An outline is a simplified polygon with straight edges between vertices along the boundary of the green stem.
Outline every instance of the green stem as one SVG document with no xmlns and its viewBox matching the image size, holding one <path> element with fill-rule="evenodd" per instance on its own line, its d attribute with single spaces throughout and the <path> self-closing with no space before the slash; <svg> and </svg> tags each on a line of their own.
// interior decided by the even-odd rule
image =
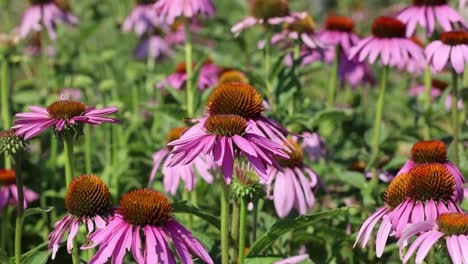
<svg viewBox="0 0 468 264">
<path fill-rule="evenodd" d="M 430 116 L 431 112 L 432 90 L 432 79 L 430 66 L 426 66 L 424 74 L 425 94 L 425 104 L 424 106 L 426 122 L 424 130 L 424 139 L 426 140 L 430 140 L 431 138 L 431 123 L 430 125 L 431 120 Z"/>
<path fill-rule="evenodd" d="M 10 88 L 11 83 L 10 80 L 10 65 L 7 58 L 3 58 L 1 65 L 0 74 L 1 90 L 0 94 L 1 102 L 2 124 L 3 130 L 9 129 L 11 124 L 10 107 Z M 5 169 L 11 169 L 11 160 L 8 155 L 4 155 L 4 159 Z"/>
<path fill-rule="evenodd" d="M 136 85 L 132 87 L 132 97 L 133 109 L 134 115 L 136 120 L 138 120 L 140 115 L 139 110 L 139 94 L 138 87 L 140 87 Z"/>
<path fill-rule="evenodd" d="M 84 142 L 85 148 L 85 170 L 87 174 L 91 174 L 92 172 L 92 155 L 91 136 L 91 130 L 89 126 L 85 126 L 84 140 L 86 141 Z"/>
<path fill-rule="evenodd" d="M 258 219 L 259 213 L 263 207 L 264 201 L 265 200 L 261 199 L 255 204 L 254 203 L 253 216 L 252 235 L 252 243 L 256 242 L 257 234 Z"/>
<path fill-rule="evenodd" d="M 221 201 L 221 242 L 222 264 L 229 264 L 229 186 L 222 182 Z"/>
<path fill-rule="evenodd" d="M 298 98 L 301 98 L 301 91 L 299 90 L 300 86 L 299 85 L 298 90 L 297 90 L 289 101 L 288 104 L 288 112 L 291 117 L 294 114 L 295 110 L 296 100 L 298 100 Z M 301 47 L 301 42 L 297 40 L 294 48 L 293 59 L 295 63 L 300 57 Z M 295 71 L 296 66 L 297 65 L 293 64 L 294 69 Z"/>
<path fill-rule="evenodd" d="M 453 131 L 454 153 L 454 162 L 458 167 L 459 165 L 459 139 L 459 117 L 458 102 L 459 98 L 458 91 L 458 76 L 454 69 L 453 71 L 452 69 L 452 86 L 453 84 L 452 93 L 452 123 Z"/>
<path fill-rule="evenodd" d="M 64 147 L 66 159 L 65 170 L 66 181 L 67 189 L 70 184 L 74 176 L 74 137 L 70 135 L 66 135 L 64 138 Z M 75 238 L 73 242 L 72 258 L 73 264 L 79 264 L 80 262 L 79 252 L 78 245 Z"/>
<path fill-rule="evenodd" d="M 231 222 L 231 239 L 234 244 L 238 244 L 239 234 L 239 210 L 240 210 L 239 206 L 239 202 L 237 198 L 233 198 L 233 204 Z M 233 259 L 238 259 L 238 255 L 239 253 L 234 247 L 234 250 Z"/>
<path fill-rule="evenodd" d="M 9 230 L 10 212 L 9 208 L 7 205 L 2 213 L 2 222 L 1 233 L 0 248 L 1 248 L 8 252 L 7 243 L 7 242 L 9 238 Z"/>
<path fill-rule="evenodd" d="M 272 40 L 272 30 L 269 26 L 265 30 L 266 36 L 264 54 L 264 77 L 267 90 L 267 95 L 271 109 L 274 111 L 275 107 L 276 99 L 276 92 L 271 81 L 271 66 L 272 46 L 271 42 Z"/>
<path fill-rule="evenodd" d="M 21 264 L 21 255 L 22 249 L 21 251 L 22 233 L 23 222 L 24 206 L 24 198 L 23 181 L 21 173 L 21 166 L 20 157 L 18 154 L 15 160 L 15 173 L 17 189 L 17 200 L 18 198 L 17 207 L 16 223 L 15 230 L 15 264 Z"/>
<path fill-rule="evenodd" d="M 185 39 L 186 37 L 185 46 L 185 54 L 186 72 L 187 76 L 186 85 L 186 101 L 187 113 L 188 117 L 193 117 L 195 109 L 194 110 L 195 90 L 196 86 L 193 84 L 192 51 L 192 38 L 190 30 L 190 20 L 187 19 L 185 22 Z"/>
<path fill-rule="evenodd" d="M 338 44 L 335 49 L 335 55 L 334 62 L 333 62 L 331 75 L 329 81 L 328 93 L 327 102 L 327 108 L 329 108 L 333 107 L 335 100 L 336 91 L 336 87 L 338 82 L 338 71 L 340 55 L 340 49 Z"/>
<path fill-rule="evenodd" d="M 240 201 L 240 218 L 239 239 L 239 264 L 244 264 L 245 255 L 244 253 L 245 249 L 246 231 L 246 215 L 247 209 L 246 202 L 245 198 L 241 198 Z"/>
</svg>

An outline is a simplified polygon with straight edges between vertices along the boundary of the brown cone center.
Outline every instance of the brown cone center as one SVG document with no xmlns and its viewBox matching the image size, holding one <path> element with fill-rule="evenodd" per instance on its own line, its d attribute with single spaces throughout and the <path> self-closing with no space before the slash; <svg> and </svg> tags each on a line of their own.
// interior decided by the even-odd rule
<svg viewBox="0 0 468 264">
<path fill-rule="evenodd" d="M 372 33 L 375 37 L 380 38 L 405 38 L 406 32 L 406 25 L 402 22 L 394 18 L 388 17 L 379 17 L 374 20 L 374 21 L 372 25 Z"/>
</svg>

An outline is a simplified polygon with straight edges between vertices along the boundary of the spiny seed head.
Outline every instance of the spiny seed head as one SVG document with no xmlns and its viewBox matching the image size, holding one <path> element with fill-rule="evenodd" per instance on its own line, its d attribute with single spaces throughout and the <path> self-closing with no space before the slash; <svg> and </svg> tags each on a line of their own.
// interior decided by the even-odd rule
<svg viewBox="0 0 468 264">
<path fill-rule="evenodd" d="M 424 164 L 416 166 L 407 173 L 410 175 L 410 184 L 408 187 L 408 197 L 416 201 L 426 201 L 430 200 L 439 201 L 450 201 L 455 189 L 455 181 L 453 177 L 446 167 L 437 163 L 431 164 Z"/>
<path fill-rule="evenodd" d="M 54 2 L 54 0 L 30 0 L 28 1 L 32 4 L 45 4 Z"/>
<path fill-rule="evenodd" d="M 248 78 L 245 74 L 240 71 L 236 70 L 228 70 L 224 72 L 223 72 L 220 77 L 219 80 L 219 84 L 225 83 L 229 83 L 233 82 L 238 83 L 243 83 L 247 84 L 249 83 L 249 79 Z"/>
<path fill-rule="evenodd" d="M 436 88 L 441 91 L 443 91 L 447 89 L 449 85 L 448 83 L 443 81 L 439 79 L 434 79 L 436 78 L 432 79 L 432 87 Z"/>
<path fill-rule="evenodd" d="M 93 217 L 97 215 L 101 216 L 108 213 L 112 205 L 111 196 L 108 188 L 98 176 L 94 175 L 82 175 L 72 180 L 67 190 L 65 198 L 65 208 L 70 214 L 79 218 L 86 217 Z"/>
<path fill-rule="evenodd" d="M 50 116 L 50 117 L 54 118 L 67 120 L 74 117 L 82 115 L 86 110 L 86 105 L 80 102 L 69 100 L 62 100 L 54 102 L 47 107 L 47 110 Z"/>
<path fill-rule="evenodd" d="M 448 0 L 413 0 L 413 5 L 416 6 L 435 6 L 446 5 L 448 4 Z"/>
<path fill-rule="evenodd" d="M 249 164 L 236 164 L 234 168 L 235 177 L 232 186 L 231 184 L 233 193 L 237 198 L 252 199 L 260 198 L 265 196 L 265 191 L 263 185 L 259 183 L 259 178 L 256 172 L 252 170 Z"/>
<path fill-rule="evenodd" d="M 125 221 L 130 224 L 137 226 L 144 226 L 148 225 L 155 226 L 163 226 L 170 220 L 173 209 L 172 205 L 166 197 L 162 193 L 149 189 L 140 189 L 129 192 L 122 197 L 119 204 L 120 206 L 117 210 L 118 213 L 122 215 Z"/>
<path fill-rule="evenodd" d="M 412 36 L 410 39 L 412 42 L 423 48 L 425 47 L 425 43 L 418 37 L 416 36 Z"/>
<path fill-rule="evenodd" d="M 167 143 L 169 143 L 173 141 L 178 140 L 182 135 L 188 128 L 189 127 L 178 127 L 171 129 L 167 135 Z"/>
<path fill-rule="evenodd" d="M 289 11 L 288 0 L 252 0 L 252 14 L 255 18 L 262 19 L 267 19 L 277 17 L 283 17 L 288 15 Z"/>
<path fill-rule="evenodd" d="M 348 166 L 348 170 L 352 171 L 363 172 L 364 172 L 367 166 L 367 164 L 363 162 L 359 161 L 358 161 L 356 162 L 355 162 Z"/>
<path fill-rule="evenodd" d="M 386 17 L 382 16 L 375 19 L 372 25 L 372 33 L 375 37 L 380 38 L 405 38 L 406 34 L 406 26 L 404 23 L 397 19 L 390 17 Z"/>
<path fill-rule="evenodd" d="M 316 26 L 311 16 L 307 14 L 304 17 L 297 21 L 293 23 L 287 23 L 285 24 L 285 28 L 290 31 L 296 32 L 300 34 L 313 34 L 315 31 Z"/>
<path fill-rule="evenodd" d="M 284 142 L 285 150 L 288 155 L 291 158 L 287 159 L 280 157 L 275 157 L 275 158 L 282 167 L 288 167 L 290 168 L 299 167 L 303 166 L 304 154 L 302 149 L 298 143 L 291 139 L 290 139 L 286 142 Z"/>
<path fill-rule="evenodd" d="M 16 135 L 15 130 L 10 129 L 5 131 L 0 131 L 0 153 L 5 153 L 9 155 L 14 155 L 26 149 L 27 148 L 27 144 L 23 137 L 22 136 Z"/>
<path fill-rule="evenodd" d="M 328 16 L 326 20 L 325 21 L 325 29 L 328 30 L 334 31 L 349 32 L 347 33 L 353 32 L 355 25 L 352 19 L 344 16 L 335 16 L 331 15 L 333 16 Z"/>
<path fill-rule="evenodd" d="M 229 83 L 222 83 L 214 89 L 208 98 L 207 109 L 208 114 L 213 115 L 228 115 L 232 114 L 241 116 L 247 119 L 254 119 L 260 117 L 264 111 L 263 100 L 262 96 L 257 91 L 257 90 L 248 84 L 244 83 L 237 83 L 231 82 Z"/>
<path fill-rule="evenodd" d="M 421 141 L 414 144 L 411 150 L 411 160 L 416 163 L 420 164 L 437 162 L 438 163 L 445 163 L 447 160 L 447 155 L 448 149 L 446 145 L 442 141 L 434 140 L 427 141 Z"/>
<path fill-rule="evenodd" d="M 408 174 L 401 174 L 399 175 L 393 179 L 387 188 L 383 196 L 383 198 L 386 204 L 392 208 L 395 208 L 403 202 L 407 197 L 407 192 L 410 182 L 410 177 L 412 177 Z"/>
<path fill-rule="evenodd" d="M 468 32 L 466 31 L 453 31 L 449 32 L 445 32 L 441 34 L 440 38 L 443 43 L 450 46 L 464 45 L 468 45 Z"/>
<path fill-rule="evenodd" d="M 468 213 L 446 213 L 438 216 L 437 220 L 437 224 L 441 232 L 448 236 L 457 235 L 468 235 Z M 465 248 L 461 250 L 466 250 Z"/>
<path fill-rule="evenodd" d="M 247 121 L 243 117 L 236 115 L 214 115 L 216 116 L 211 116 L 206 119 L 204 126 L 207 131 L 212 134 L 219 136 L 225 136 L 230 137 L 236 135 L 240 135 L 244 134 L 247 127 Z"/>
<path fill-rule="evenodd" d="M 152 4 L 156 2 L 155 0 L 137 0 L 135 1 L 137 5 L 147 5 Z"/>
<path fill-rule="evenodd" d="M 6 169 L 0 169 L 0 186 L 4 185 L 8 185 L 15 184 L 16 181 L 15 172 L 14 170 Z"/>
</svg>

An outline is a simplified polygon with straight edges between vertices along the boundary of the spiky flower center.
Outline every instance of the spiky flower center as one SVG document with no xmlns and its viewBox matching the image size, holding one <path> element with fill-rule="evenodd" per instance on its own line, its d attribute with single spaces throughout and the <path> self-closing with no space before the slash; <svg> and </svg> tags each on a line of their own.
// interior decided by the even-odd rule
<svg viewBox="0 0 468 264">
<path fill-rule="evenodd" d="M 251 86 L 245 83 L 222 83 L 214 89 L 208 98 L 207 107 L 207 112 L 211 115 L 226 115 L 233 114 L 241 116 L 248 119 L 253 119 L 261 116 L 264 109 L 262 96 Z"/>
<path fill-rule="evenodd" d="M 126 222 L 136 226 L 144 226 L 148 225 L 157 226 L 162 226 L 170 220 L 173 209 L 172 205 L 166 197 L 161 193 L 154 190 L 146 189 L 140 189 L 129 192 L 122 197 L 119 204 L 120 206 L 117 210 L 119 214 L 121 214 Z"/>
<path fill-rule="evenodd" d="M 186 73 L 187 71 L 187 67 L 188 67 L 186 62 L 182 62 L 176 66 L 176 72 L 179 73 Z M 203 65 L 211 64 L 214 62 L 210 59 L 207 59 L 204 63 L 203 61 Z M 195 69 L 197 65 L 196 63 L 192 63 L 192 69 Z"/>
<path fill-rule="evenodd" d="M 453 177 L 446 167 L 440 164 L 435 163 L 431 164 L 424 164 L 416 166 L 407 173 L 410 175 L 410 183 L 408 187 L 408 197 L 416 201 L 426 201 L 430 200 L 437 201 L 450 201 L 455 189 L 455 181 Z"/>
<path fill-rule="evenodd" d="M 367 166 L 367 164 L 361 161 L 356 161 L 358 162 L 355 162 L 348 166 L 348 170 L 352 171 L 363 172 L 364 172 Z"/>
<path fill-rule="evenodd" d="M 302 18 L 294 23 L 289 23 L 285 24 L 285 28 L 290 31 L 296 32 L 300 34 L 313 34 L 315 31 L 315 24 L 311 16 L 307 14 L 304 18 Z"/>
<path fill-rule="evenodd" d="M 283 17 L 288 15 L 289 11 L 288 0 L 252 0 L 252 14 L 255 18 L 262 19 L 267 19 L 277 17 Z"/>
<path fill-rule="evenodd" d="M 136 0 L 136 4 L 139 5 L 147 5 L 152 4 L 156 2 L 155 0 Z"/>
<path fill-rule="evenodd" d="M 240 183 L 244 186 L 252 186 L 258 183 L 259 181 L 259 176 L 250 167 L 250 165 L 246 164 L 237 164 L 234 168 L 235 173 L 237 181 Z"/>
<path fill-rule="evenodd" d="M 446 213 L 438 216 L 437 220 L 436 220 L 440 231 L 449 236 L 456 235 L 468 235 L 468 214 L 466 213 Z"/>
<path fill-rule="evenodd" d="M 236 82 L 237 83 L 243 83 L 248 84 L 249 82 L 249 80 L 247 76 L 243 73 L 239 71 L 235 70 L 228 70 L 221 74 L 219 81 L 219 84 L 226 83 Z"/>
<path fill-rule="evenodd" d="M 441 34 L 440 38 L 443 43 L 450 46 L 464 45 L 468 45 L 468 32 L 466 31 L 453 31 L 449 32 L 445 32 Z"/>
<path fill-rule="evenodd" d="M 275 157 L 279 164 L 283 167 L 288 167 L 290 168 L 299 167 L 303 166 L 304 154 L 302 149 L 298 143 L 290 139 L 288 141 L 284 143 L 286 153 L 289 155 L 289 159 L 287 159 L 280 157 Z"/>
<path fill-rule="evenodd" d="M 204 126 L 207 132 L 220 136 L 226 136 L 230 137 L 236 135 L 240 135 L 244 134 L 247 127 L 247 121 L 243 117 L 236 115 L 214 115 L 216 116 L 211 116 L 206 119 Z"/>
<path fill-rule="evenodd" d="M 428 141 L 421 141 L 414 144 L 411 150 L 411 160 L 416 163 L 420 164 L 437 162 L 438 163 L 445 163 L 447 160 L 447 155 L 448 149 L 446 145 L 442 141 L 434 140 Z"/>
<path fill-rule="evenodd" d="M 178 127 L 171 129 L 167 135 L 167 143 L 169 143 L 173 141 L 178 140 L 182 135 L 188 128 L 189 127 Z"/>
<path fill-rule="evenodd" d="M 72 180 L 67 190 L 65 198 L 65 208 L 70 214 L 80 218 L 85 217 L 93 217 L 97 215 L 103 215 L 108 213 L 112 205 L 111 196 L 109 189 L 99 177 L 95 175 L 82 175 Z"/>
<path fill-rule="evenodd" d="M 67 120 L 74 117 L 82 115 L 86 110 L 86 105 L 80 102 L 69 100 L 61 100 L 53 103 L 47 107 L 47 111 L 52 118 Z"/>
<path fill-rule="evenodd" d="M 392 208 L 395 208 L 403 202 L 407 197 L 407 193 L 408 187 L 410 183 L 410 175 L 406 174 L 400 174 L 400 175 L 393 179 L 387 188 L 383 196 L 383 198 L 386 204 Z"/>
<path fill-rule="evenodd" d="M 374 21 L 372 25 L 372 33 L 375 37 L 380 38 L 405 38 L 406 30 L 406 25 L 402 22 L 394 18 L 388 17 L 379 17 L 374 20 Z"/>
<path fill-rule="evenodd" d="M 423 48 L 425 47 L 425 45 L 423 41 L 419 38 L 415 36 L 414 36 L 410 38 L 411 41 L 417 45 Z"/>
<path fill-rule="evenodd" d="M 14 170 L 6 169 L 0 169 L 0 185 L 7 185 L 14 184 L 16 181 L 15 172 Z"/>
<path fill-rule="evenodd" d="M 353 32 L 355 25 L 352 19 L 347 17 L 341 16 L 329 16 L 325 21 L 325 29 L 328 30 L 334 31 L 349 32 L 347 33 Z"/>
<path fill-rule="evenodd" d="M 30 3 L 34 5 L 35 4 L 45 4 L 54 2 L 54 0 L 30 0 Z"/>
<path fill-rule="evenodd" d="M 448 4 L 448 0 L 413 0 L 413 5 L 416 6 L 435 6 L 446 5 Z"/>
<path fill-rule="evenodd" d="M 438 79 L 433 79 L 432 82 L 432 86 L 436 88 L 441 91 L 443 91 L 447 89 L 449 85 L 448 83 Z"/>
</svg>

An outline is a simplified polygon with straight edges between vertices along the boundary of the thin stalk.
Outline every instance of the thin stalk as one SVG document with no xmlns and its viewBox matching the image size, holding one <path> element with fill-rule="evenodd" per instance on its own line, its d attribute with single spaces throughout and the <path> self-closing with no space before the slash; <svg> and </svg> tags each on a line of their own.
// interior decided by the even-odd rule
<svg viewBox="0 0 468 264">
<path fill-rule="evenodd" d="M 267 90 L 267 95 L 271 109 L 274 111 L 275 107 L 276 99 L 276 91 L 275 91 L 272 83 L 271 82 L 271 67 L 272 45 L 272 29 L 269 27 L 267 27 L 265 32 L 266 34 L 266 40 L 264 52 L 264 77 Z"/>
<path fill-rule="evenodd" d="M 240 211 L 239 205 L 239 201 L 237 198 L 233 198 L 233 204 L 231 222 L 231 239 L 234 244 L 238 244 L 239 234 L 239 209 Z M 234 259 L 238 259 L 238 256 L 239 252 L 234 248 L 233 260 Z"/>
<path fill-rule="evenodd" d="M 24 208 L 24 196 L 23 181 L 21 173 L 21 166 L 20 157 L 18 154 L 15 159 L 15 174 L 17 189 L 17 200 L 18 198 L 17 207 L 16 223 L 15 230 L 15 264 L 21 264 L 21 254 L 22 250 L 21 249 L 23 220 Z"/>
<path fill-rule="evenodd" d="M 453 131 L 454 153 L 454 161 L 457 166 L 459 166 L 460 159 L 459 158 L 459 124 L 459 115 L 458 102 L 459 98 L 458 91 L 458 76 L 454 69 L 453 71 L 452 69 L 452 86 L 453 84 L 452 93 L 452 123 Z"/>
<path fill-rule="evenodd" d="M 224 264 L 229 264 L 229 186 L 222 182 L 221 201 L 221 247 L 222 259 L 221 263 Z"/>
<path fill-rule="evenodd" d="M 136 85 L 132 87 L 132 96 L 133 110 L 135 119 L 138 120 L 140 115 L 139 111 L 140 103 L 138 87 L 137 85 Z"/>
<path fill-rule="evenodd" d="M 338 44 L 335 49 L 335 56 L 332 67 L 332 70 L 329 81 L 328 93 L 327 102 L 327 108 L 329 108 L 333 107 L 335 100 L 336 92 L 336 88 L 338 81 L 338 70 L 340 55 L 340 49 Z"/>
<path fill-rule="evenodd" d="M 240 217 L 239 238 L 239 264 L 244 264 L 245 255 L 244 253 L 245 249 L 246 231 L 246 217 L 247 209 L 246 202 L 245 198 L 241 198 L 240 201 Z"/>
<path fill-rule="evenodd" d="M 430 125 L 431 120 L 430 116 L 432 96 L 431 97 L 432 89 L 432 79 L 430 66 L 426 66 L 424 74 L 425 96 L 424 98 L 425 100 L 424 110 L 426 114 L 425 117 L 426 119 L 424 131 L 424 139 L 427 140 L 431 139 L 431 123 Z"/>
<path fill-rule="evenodd" d="M 187 76 L 186 85 L 186 101 L 187 113 L 188 117 L 193 117 L 195 111 L 194 107 L 195 95 L 195 87 L 193 84 L 192 51 L 192 38 L 190 28 L 190 20 L 186 19 L 185 22 L 185 39 L 186 37 L 185 46 L 185 54 L 186 72 Z"/>
<path fill-rule="evenodd" d="M 91 136 L 91 130 L 89 126 L 85 126 L 84 138 L 85 142 L 84 141 L 85 149 L 85 170 L 87 174 L 91 174 L 92 172 L 92 155 Z"/>
<path fill-rule="evenodd" d="M 0 244 L 0 248 L 1 248 L 8 252 L 7 243 L 7 242 L 9 239 L 9 231 L 10 211 L 8 206 L 7 206 L 2 214 L 2 219 L 1 234 L 0 232 L 1 237 Z"/>
<path fill-rule="evenodd" d="M 254 204 L 253 218 L 252 233 L 252 242 L 253 244 L 256 240 L 257 236 L 257 231 L 258 221 L 259 211 L 260 213 L 263 207 L 264 201 L 265 200 L 260 199 L 256 204 Z"/>
<path fill-rule="evenodd" d="M 74 170 L 74 137 L 69 135 L 68 135 L 64 137 L 64 148 L 66 159 L 65 169 L 66 183 L 67 189 L 70 184 L 73 178 Z M 73 263 L 74 264 L 79 264 L 80 262 L 79 252 L 78 245 L 75 238 L 73 241 L 72 259 Z"/>
<path fill-rule="evenodd" d="M 291 99 L 288 103 L 288 112 L 291 117 L 293 115 L 295 111 L 296 101 L 299 98 L 301 98 L 301 90 L 299 90 L 300 87 L 297 88 L 299 89 L 295 92 Z M 294 48 L 293 59 L 295 63 L 300 57 L 301 47 L 301 42 L 297 40 Z M 294 70 L 296 69 L 296 65 L 294 63 L 293 68 L 294 66 Z"/>
<path fill-rule="evenodd" d="M 10 91 L 11 87 L 10 76 L 10 65 L 7 58 L 4 58 L 1 64 L 0 74 L 1 90 L 0 94 L 1 102 L 2 124 L 3 130 L 9 129 L 11 124 L 10 107 Z M 5 169 L 11 169 L 11 160 L 8 155 L 4 155 L 4 159 Z"/>
</svg>

